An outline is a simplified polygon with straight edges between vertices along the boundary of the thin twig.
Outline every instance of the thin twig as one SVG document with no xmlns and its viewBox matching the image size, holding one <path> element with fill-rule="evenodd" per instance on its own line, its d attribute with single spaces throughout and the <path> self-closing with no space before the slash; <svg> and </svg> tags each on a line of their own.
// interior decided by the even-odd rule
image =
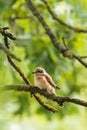
<svg viewBox="0 0 87 130">
<path fill-rule="evenodd" d="M 13 34 L 7 31 L 7 29 L 10 29 L 7 27 L 4 28 L 0 27 L 0 32 L 2 35 L 7 37 L 12 40 L 16 40 L 16 39 Z"/>
<path fill-rule="evenodd" d="M 86 63 L 82 60 L 81 56 L 78 56 L 74 54 L 74 58 L 78 60 L 81 64 L 87 68 L 87 63 Z"/>
<path fill-rule="evenodd" d="M 23 20 L 27 19 L 30 20 L 28 19 L 33 20 L 33 18 L 29 16 L 12 16 L 8 19 L 10 19 L 10 21 L 14 21 L 15 23 L 16 20 L 20 20 L 25 19 Z"/>
<path fill-rule="evenodd" d="M 86 59 L 87 58 L 87 56 L 79 56 L 79 55 L 77 55 L 71 52 L 70 49 L 67 47 L 64 37 L 62 39 L 63 40 L 63 43 L 66 48 L 65 53 L 67 53 L 67 52 L 70 53 L 68 54 L 69 55 L 69 59 L 71 57 L 71 59 L 74 57 L 76 59 L 87 68 L 87 63 L 85 63 L 82 59 Z M 66 52 L 66 51 L 68 51 Z"/>
<path fill-rule="evenodd" d="M 78 56 L 82 59 L 86 59 L 87 57 L 87 56 Z"/>
<path fill-rule="evenodd" d="M 80 32 L 85 33 L 87 33 L 87 29 L 85 30 L 86 29 L 81 29 L 78 27 L 79 28 L 71 26 L 67 24 L 63 21 L 52 11 L 50 6 L 48 2 L 46 1 L 48 0 L 41 0 L 45 5 L 50 14 L 51 14 L 52 18 L 62 25 L 68 28 L 69 29 L 70 29 L 78 33 L 82 33 Z"/>
<path fill-rule="evenodd" d="M 68 50 L 66 43 L 65 42 L 65 38 L 63 36 L 62 39 L 64 45 Z"/>
<path fill-rule="evenodd" d="M 9 49 L 7 49 L 0 41 L 0 49 L 1 49 L 10 57 L 20 62 L 21 60 L 21 59 L 17 57 L 13 54 L 11 53 Z"/>
</svg>

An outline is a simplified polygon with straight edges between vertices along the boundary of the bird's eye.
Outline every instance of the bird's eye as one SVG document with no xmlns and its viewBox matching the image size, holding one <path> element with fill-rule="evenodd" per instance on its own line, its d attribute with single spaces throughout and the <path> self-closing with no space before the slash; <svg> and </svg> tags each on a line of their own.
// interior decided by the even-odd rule
<svg viewBox="0 0 87 130">
<path fill-rule="evenodd" d="M 36 71 L 39 73 L 43 73 L 44 72 L 40 70 Z"/>
</svg>

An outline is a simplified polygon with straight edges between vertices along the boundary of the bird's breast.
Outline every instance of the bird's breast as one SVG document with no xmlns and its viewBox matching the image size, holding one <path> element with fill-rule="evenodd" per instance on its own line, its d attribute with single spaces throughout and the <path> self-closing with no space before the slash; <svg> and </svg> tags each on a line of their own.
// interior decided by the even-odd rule
<svg viewBox="0 0 87 130">
<path fill-rule="evenodd" d="M 47 87 L 45 79 L 43 76 L 38 76 L 34 78 L 34 80 L 35 86 L 39 87 L 41 89 L 45 89 Z"/>
</svg>

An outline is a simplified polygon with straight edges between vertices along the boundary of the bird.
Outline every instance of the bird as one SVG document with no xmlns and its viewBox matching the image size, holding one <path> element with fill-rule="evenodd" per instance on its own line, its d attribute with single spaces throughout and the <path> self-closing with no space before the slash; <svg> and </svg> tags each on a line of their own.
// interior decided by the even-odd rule
<svg viewBox="0 0 87 130">
<path fill-rule="evenodd" d="M 40 89 L 45 89 L 49 95 L 50 94 L 56 95 L 55 90 L 56 89 L 60 89 L 60 87 L 55 84 L 51 76 L 47 73 L 45 69 L 41 67 L 38 67 L 31 73 L 34 74 L 34 82 L 35 86 L 36 86 Z"/>
</svg>

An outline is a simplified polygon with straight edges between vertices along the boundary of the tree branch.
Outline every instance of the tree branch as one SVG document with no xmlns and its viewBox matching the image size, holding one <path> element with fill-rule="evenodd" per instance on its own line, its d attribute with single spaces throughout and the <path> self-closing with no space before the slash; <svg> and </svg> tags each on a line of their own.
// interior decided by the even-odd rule
<svg viewBox="0 0 87 130">
<path fill-rule="evenodd" d="M 21 59 L 17 57 L 13 54 L 11 53 L 9 49 L 7 49 L 0 41 L 0 49 L 1 49 L 10 57 L 18 61 L 21 61 Z"/>
<path fill-rule="evenodd" d="M 12 16 L 8 19 L 10 19 L 10 21 L 16 22 L 14 21 L 18 20 L 25 19 L 23 20 L 28 19 L 33 20 L 33 18 L 29 16 Z"/>
<path fill-rule="evenodd" d="M 29 8 L 33 14 L 34 15 L 35 15 L 38 20 L 41 24 L 45 30 L 49 37 L 55 47 L 63 56 L 68 58 L 71 59 L 75 59 L 79 61 L 83 66 L 87 68 L 87 63 L 84 62 L 80 57 L 81 56 L 75 56 L 75 54 L 68 48 L 67 50 L 66 46 L 64 46 L 60 43 L 52 32 L 48 25 L 46 23 L 44 19 L 33 4 L 31 0 L 26 0 L 27 2 L 27 4 Z"/>
<path fill-rule="evenodd" d="M 68 54 L 69 58 L 72 58 L 70 59 L 74 58 L 78 60 L 81 64 L 87 68 L 87 63 L 86 63 L 81 59 L 83 59 L 87 58 L 87 56 L 80 56 L 75 54 L 71 52 L 69 48 L 67 47 L 64 37 L 62 38 L 63 42 L 63 43 L 66 48 L 65 53 L 69 53 Z M 66 52 L 66 51 L 67 51 L 68 52 Z M 64 53 L 64 55 L 65 55 L 65 54 Z"/>
<path fill-rule="evenodd" d="M 42 95 L 46 98 L 51 100 L 55 102 L 60 106 L 64 106 L 63 105 L 64 102 L 68 102 L 72 103 L 86 107 L 87 107 L 87 101 L 82 100 L 77 98 L 72 98 L 67 96 L 63 96 L 51 95 L 46 92 L 46 90 L 40 89 L 38 87 L 34 86 L 25 85 L 21 84 L 17 84 L 15 85 L 8 85 L 3 88 L 6 90 L 13 90 L 22 91 L 31 92 L 33 94 L 38 93 Z"/>
<path fill-rule="evenodd" d="M 0 27 L 0 33 L 5 37 L 7 37 L 12 40 L 16 40 L 16 39 L 13 34 L 7 31 L 8 28 L 9 30 L 9 27 L 3 27 L 5 28 Z"/>
<path fill-rule="evenodd" d="M 48 0 L 41 0 L 45 5 L 49 13 L 51 14 L 52 18 L 62 25 L 68 28 L 69 29 L 70 29 L 78 33 L 82 33 L 80 32 L 85 33 L 87 33 L 87 29 L 85 30 L 86 29 L 81 29 L 78 27 L 74 27 L 67 24 L 59 18 L 58 17 L 51 9 L 51 8 L 48 2 L 46 1 Z"/>
</svg>

